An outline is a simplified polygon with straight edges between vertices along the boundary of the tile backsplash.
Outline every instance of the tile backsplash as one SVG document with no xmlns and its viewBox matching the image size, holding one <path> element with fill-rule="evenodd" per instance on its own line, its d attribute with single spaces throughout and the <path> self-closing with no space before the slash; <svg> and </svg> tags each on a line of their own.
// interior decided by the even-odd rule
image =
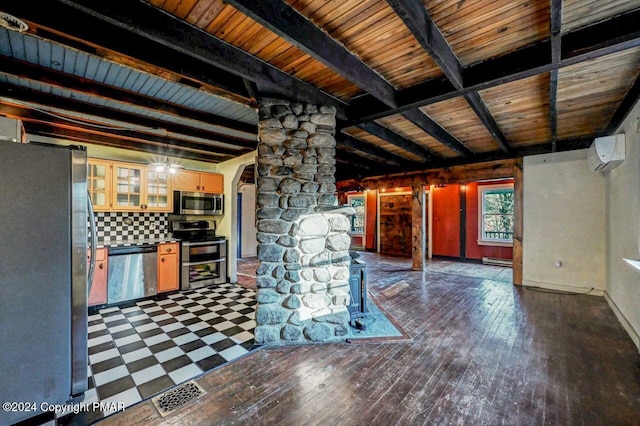
<svg viewBox="0 0 640 426">
<path fill-rule="evenodd" d="M 97 239 L 98 243 L 107 243 L 115 241 L 119 241 L 142 240 L 167 238 L 169 233 L 168 224 L 168 213 L 118 212 L 95 212 L 96 223 Z"/>
</svg>

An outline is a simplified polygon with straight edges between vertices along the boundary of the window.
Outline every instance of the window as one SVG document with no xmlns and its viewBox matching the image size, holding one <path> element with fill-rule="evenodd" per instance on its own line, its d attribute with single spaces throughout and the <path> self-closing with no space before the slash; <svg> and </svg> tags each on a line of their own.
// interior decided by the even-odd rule
<svg viewBox="0 0 640 426">
<path fill-rule="evenodd" d="M 355 216 L 351 216 L 351 232 L 355 234 L 364 234 L 365 220 L 365 197 L 362 195 L 348 195 L 348 204 L 355 208 L 356 212 Z"/>
<path fill-rule="evenodd" d="M 479 220 L 479 244 L 494 245 L 511 245 L 513 241 L 514 211 L 514 194 L 513 185 L 489 185 L 485 186 L 479 186 L 479 211 L 481 212 Z"/>
</svg>

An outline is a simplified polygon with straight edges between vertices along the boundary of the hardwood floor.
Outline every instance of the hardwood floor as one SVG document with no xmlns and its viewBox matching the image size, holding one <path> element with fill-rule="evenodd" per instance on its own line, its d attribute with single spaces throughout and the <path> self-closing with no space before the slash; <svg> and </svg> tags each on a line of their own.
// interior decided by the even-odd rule
<svg viewBox="0 0 640 426">
<path fill-rule="evenodd" d="M 534 425 L 549 424 L 572 425 L 637 425 L 640 418 L 640 355 L 602 297 L 543 293 L 514 286 L 506 278 L 510 270 L 504 268 L 430 261 L 425 272 L 411 271 L 411 259 L 386 257 L 363 252 L 368 268 L 369 291 L 414 339 L 398 343 L 347 343 L 263 348 L 196 380 L 209 393 L 162 419 L 149 400 L 104 420 L 104 425 L 152 425 L 275 424 L 298 425 L 357 424 L 388 425 L 393 424 Z"/>
</svg>

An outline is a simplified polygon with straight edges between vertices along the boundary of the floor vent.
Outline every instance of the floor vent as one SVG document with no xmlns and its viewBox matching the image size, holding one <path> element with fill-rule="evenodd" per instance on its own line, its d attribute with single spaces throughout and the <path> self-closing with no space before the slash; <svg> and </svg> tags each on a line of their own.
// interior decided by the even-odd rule
<svg viewBox="0 0 640 426">
<path fill-rule="evenodd" d="M 153 398 L 152 401 L 158 410 L 162 417 L 167 416 L 186 404 L 206 394 L 206 392 L 194 381 L 189 381 Z"/>
<path fill-rule="evenodd" d="M 506 259 L 487 257 L 483 257 L 482 259 L 482 263 L 488 265 L 505 266 L 512 267 L 513 265 L 512 259 Z"/>
</svg>

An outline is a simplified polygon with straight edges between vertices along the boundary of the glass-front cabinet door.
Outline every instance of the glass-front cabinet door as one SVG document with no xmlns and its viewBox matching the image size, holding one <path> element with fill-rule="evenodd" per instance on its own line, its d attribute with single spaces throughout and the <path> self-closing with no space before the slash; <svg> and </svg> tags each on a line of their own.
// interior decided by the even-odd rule
<svg viewBox="0 0 640 426">
<path fill-rule="evenodd" d="M 169 183 L 169 174 L 165 172 L 157 172 L 153 170 L 147 171 L 146 188 L 146 204 L 148 210 L 159 211 L 171 211 L 173 207 L 172 202 L 172 192 Z"/>
<path fill-rule="evenodd" d="M 122 164 L 114 163 L 113 167 L 114 181 L 113 208 L 119 210 L 128 210 L 139 211 L 144 209 L 143 204 L 143 194 L 142 192 L 143 186 L 142 177 L 143 179 L 142 167 L 138 167 L 128 164 Z"/>
<path fill-rule="evenodd" d="M 87 187 L 95 210 L 100 211 L 109 210 L 111 201 L 110 196 L 111 162 L 92 159 L 88 159 L 87 180 Z"/>
</svg>

